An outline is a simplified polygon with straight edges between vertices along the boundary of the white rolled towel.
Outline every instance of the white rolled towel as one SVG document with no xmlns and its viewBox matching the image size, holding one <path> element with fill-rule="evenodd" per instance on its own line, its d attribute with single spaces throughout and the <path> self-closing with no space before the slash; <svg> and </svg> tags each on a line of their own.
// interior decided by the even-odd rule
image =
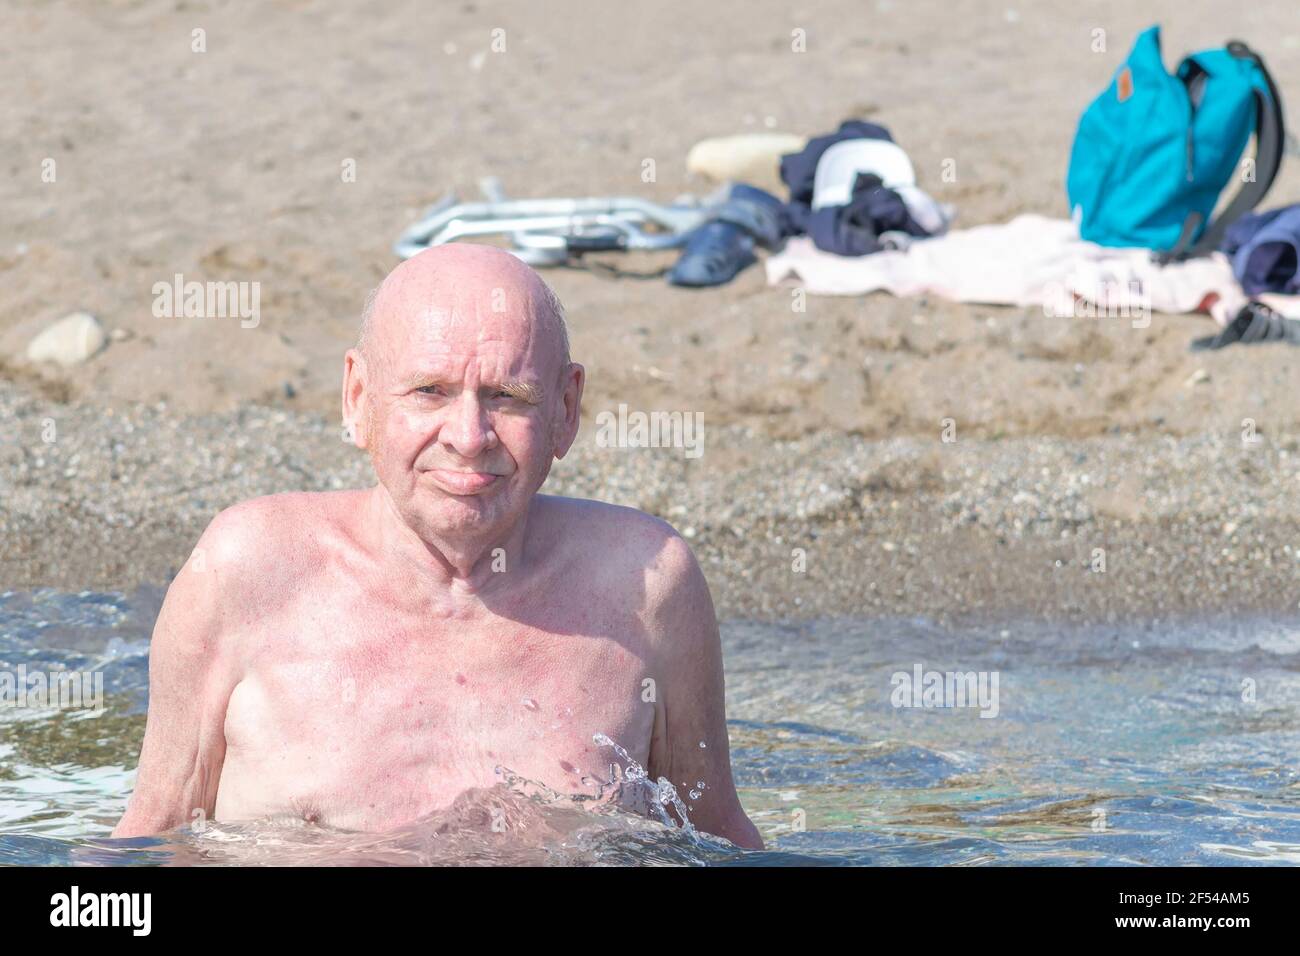
<svg viewBox="0 0 1300 956">
<path fill-rule="evenodd" d="M 715 181 L 768 182 L 779 179 L 779 160 L 782 155 L 803 150 L 808 138 L 794 134 L 767 132 L 743 134 L 705 139 L 695 144 L 688 153 L 687 164 L 689 172 L 701 174 Z"/>
</svg>

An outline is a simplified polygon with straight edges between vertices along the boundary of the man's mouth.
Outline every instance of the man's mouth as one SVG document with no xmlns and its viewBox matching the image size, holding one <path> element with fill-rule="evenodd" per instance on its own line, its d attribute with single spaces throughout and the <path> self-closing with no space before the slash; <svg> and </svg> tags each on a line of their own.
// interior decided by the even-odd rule
<svg viewBox="0 0 1300 956">
<path fill-rule="evenodd" d="M 445 469 L 431 469 L 428 473 L 439 486 L 450 493 L 458 495 L 471 495 L 479 493 L 493 484 L 500 476 L 487 472 L 449 470 Z"/>
</svg>

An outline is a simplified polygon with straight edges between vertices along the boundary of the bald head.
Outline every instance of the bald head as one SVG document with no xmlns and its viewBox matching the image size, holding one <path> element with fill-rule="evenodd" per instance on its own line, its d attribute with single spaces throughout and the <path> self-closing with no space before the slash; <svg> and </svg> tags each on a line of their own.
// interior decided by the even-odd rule
<svg viewBox="0 0 1300 956">
<path fill-rule="evenodd" d="M 346 438 L 368 451 L 383 493 L 405 523 L 423 539 L 447 542 L 466 535 L 495 535 L 523 521 L 554 460 L 564 457 L 578 433 L 585 371 L 570 359 L 562 311 L 556 296 L 533 270 L 506 251 L 485 245 L 451 244 L 429 249 L 397 266 L 369 299 L 360 343 L 344 355 L 342 410 Z"/>
<path fill-rule="evenodd" d="M 570 365 L 570 349 L 563 307 L 558 297 L 537 272 L 509 253 L 492 246 L 468 243 L 452 243 L 429 248 L 396 267 L 368 296 L 363 311 L 357 349 L 369 358 L 393 325 L 436 311 L 457 312 L 465 318 L 485 313 L 505 315 L 528 326 L 529 337 L 558 356 L 559 371 Z"/>
</svg>

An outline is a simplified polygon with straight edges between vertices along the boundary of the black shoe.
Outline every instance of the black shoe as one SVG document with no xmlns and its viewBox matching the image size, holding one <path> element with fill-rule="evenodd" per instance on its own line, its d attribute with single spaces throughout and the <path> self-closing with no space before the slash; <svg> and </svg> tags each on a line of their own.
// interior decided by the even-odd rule
<svg viewBox="0 0 1300 956">
<path fill-rule="evenodd" d="M 1252 344 L 1284 341 L 1294 345 L 1300 345 L 1300 320 L 1287 318 L 1275 312 L 1262 303 L 1252 301 L 1242 308 L 1235 318 L 1217 335 L 1200 338 L 1193 341 L 1190 347 L 1192 351 L 1213 350 L 1237 343 Z"/>
</svg>

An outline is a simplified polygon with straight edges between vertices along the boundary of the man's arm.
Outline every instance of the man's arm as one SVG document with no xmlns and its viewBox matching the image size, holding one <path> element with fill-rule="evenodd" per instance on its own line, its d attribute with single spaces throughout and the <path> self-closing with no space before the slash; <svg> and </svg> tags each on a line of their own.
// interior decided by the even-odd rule
<svg viewBox="0 0 1300 956">
<path fill-rule="evenodd" d="M 741 807 L 732 776 L 725 716 L 724 683 L 720 637 L 708 585 L 688 545 L 673 533 L 658 556 L 649 622 L 657 645 L 656 712 L 649 771 L 651 778 L 666 777 L 690 808 L 690 818 L 696 827 L 746 848 L 763 849 L 762 838 Z M 691 790 L 701 793 L 697 799 L 688 797 Z"/>
<path fill-rule="evenodd" d="M 225 752 L 224 724 L 226 708 L 235 682 L 223 638 L 219 536 L 220 515 L 202 538 L 190 560 L 172 582 L 157 621 L 150 646 L 148 713 L 135 790 L 112 836 L 127 837 L 156 834 L 192 821 L 197 810 L 212 819 Z"/>
</svg>

